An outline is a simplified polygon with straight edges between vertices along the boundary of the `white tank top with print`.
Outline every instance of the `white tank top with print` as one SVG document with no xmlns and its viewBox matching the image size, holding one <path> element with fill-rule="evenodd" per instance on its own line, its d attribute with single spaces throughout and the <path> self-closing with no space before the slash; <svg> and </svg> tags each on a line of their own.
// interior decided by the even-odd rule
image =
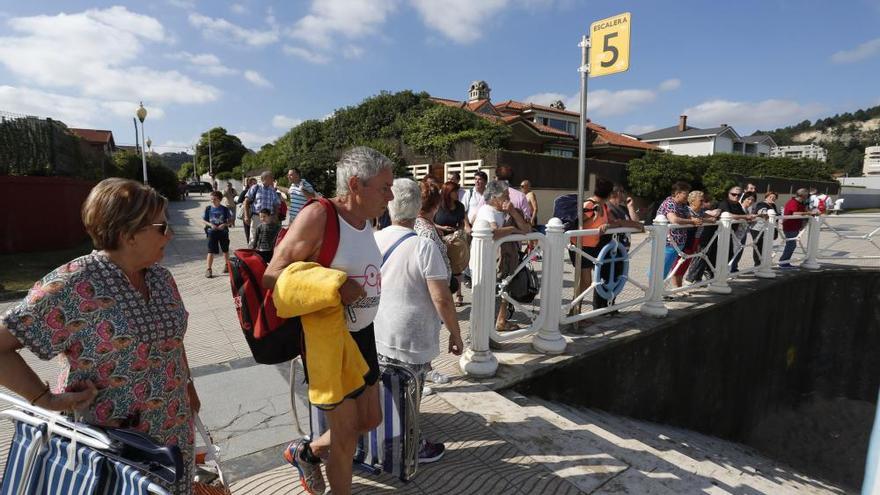
<svg viewBox="0 0 880 495">
<path fill-rule="evenodd" d="M 331 268 L 343 271 L 351 278 L 361 284 L 366 293 L 366 297 L 345 308 L 346 322 L 350 331 L 355 332 L 360 330 L 372 323 L 378 310 L 381 287 L 381 268 L 382 256 L 376 243 L 371 225 L 368 221 L 363 229 L 356 229 L 339 216 L 340 242 L 335 256 L 331 264 Z"/>
</svg>

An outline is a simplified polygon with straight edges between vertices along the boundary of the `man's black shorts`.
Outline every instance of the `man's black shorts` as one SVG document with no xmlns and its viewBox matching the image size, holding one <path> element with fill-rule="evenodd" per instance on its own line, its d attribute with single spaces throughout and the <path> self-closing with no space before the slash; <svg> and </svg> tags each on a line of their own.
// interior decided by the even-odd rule
<svg viewBox="0 0 880 495">
<path fill-rule="evenodd" d="M 210 230 L 208 233 L 208 252 L 214 254 L 219 254 L 221 250 L 225 253 L 229 251 L 229 245 L 230 243 L 228 230 Z"/>
<path fill-rule="evenodd" d="M 377 383 L 380 375 L 377 352 L 375 342 L 374 327 L 372 323 L 370 325 L 356 332 L 350 332 L 357 345 L 361 353 L 370 369 L 364 377 L 365 383 L 368 386 Z M 361 394 L 358 393 L 350 397 L 353 398 Z"/>
</svg>

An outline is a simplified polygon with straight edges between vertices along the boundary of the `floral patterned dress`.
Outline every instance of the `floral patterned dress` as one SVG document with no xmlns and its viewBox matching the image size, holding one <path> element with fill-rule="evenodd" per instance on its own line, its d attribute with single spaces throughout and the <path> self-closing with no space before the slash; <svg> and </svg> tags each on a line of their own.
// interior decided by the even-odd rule
<svg viewBox="0 0 880 495">
<path fill-rule="evenodd" d="M 19 341 L 41 359 L 49 360 L 63 353 L 69 368 L 66 382 L 68 386 L 87 380 L 93 381 L 99 393 L 83 417 L 84 422 L 99 426 L 116 426 L 136 428 L 148 434 L 156 441 L 166 445 L 177 445 L 181 448 L 187 470 L 178 486 L 168 487 L 176 493 L 191 493 L 193 449 L 193 423 L 186 386 L 190 374 L 185 359 L 183 343 L 188 317 L 173 277 L 167 269 L 156 264 L 147 269 L 145 279 L 150 295 L 148 301 L 131 284 L 120 268 L 105 254 L 96 251 L 61 266 L 36 283 L 22 302 L 5 313 L 0 320 Z"/>
</svg>

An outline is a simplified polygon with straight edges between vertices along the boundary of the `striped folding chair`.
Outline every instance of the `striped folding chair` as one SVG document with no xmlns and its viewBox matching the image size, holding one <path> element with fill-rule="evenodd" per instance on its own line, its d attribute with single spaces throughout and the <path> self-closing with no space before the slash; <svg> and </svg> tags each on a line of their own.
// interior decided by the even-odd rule
<svg viewBox="0 0 880 495">
<path fill-rule="evenodd" d="M 21 422 L 15 422 L 15 432 L 10 449 L 0 488 L 0 495 L 24 495 L 33 492 L 32 488 L 35 484 L 34 469 L 38 463 L 39 456 L 43 449 L 46 436 L 45 425 L 37 427 Z"/>
<path fill-rule="evenodd" d="M 36 474 L 37 480 L 35 493 L 43 495 L 90 495 L 100 493 L 99 487 L 106 476 L 104 457 L 97 451 L 69 439 L 59 436 L 52 436 L 48 443 L 48 448 L 38 461 Z"/>
<path fill-rule="evenodd" d="M 151 480 L 141 471 L 121 462 L 110 459 L 107 460 L 110 467 L 109 478 L 105 484 L 105 490 L 103 495 L 149 495 L 150 491 Z"/>
</svg>

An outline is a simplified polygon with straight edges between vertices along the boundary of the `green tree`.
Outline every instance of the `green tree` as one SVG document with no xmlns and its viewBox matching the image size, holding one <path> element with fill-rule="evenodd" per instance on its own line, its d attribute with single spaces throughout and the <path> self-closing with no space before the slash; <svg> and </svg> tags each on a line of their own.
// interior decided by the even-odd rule
<svg viewBox="0 0 880 495">
<path fill-rule="evenodd" d="M 193 177 L 193 162 L 186 162 L 182 164 L 177 172 L 177 175 L 180 180 L 191 180 Z"/>
<path fill-rule="evenodd" d="M 455 143 L 471 139 L 483 152 L 500 148 L 505 140 L 510 136 L 510 129 L 506 126 L 490 122 L 469 111 L 444 105 L 434 105 L 419 115 L 410 116 L 403 126 L 403 140 L 418 153 L 437 159 L 445 159 L 451 154 Z"/>
<path fill-rule="evenodd" d="M 155 154 L 149 154 L 147 158 L 147 171 L 149 184 L 164 196 L 171 200 L 179 200 L 178 177 L 175 172 L 162 164 L 161 157 Z M 112 169 L 108 171 L 108 176 L 120 177 L 135 180 L 139 182 L 143 182 L 143 164 L 141 156 L 131 151 L 119 151 L 113 154 L 113 164 Z"/>
<path fill-rule="evenodd" d="M 215 175 L 221 172 L 232 172 L 233 168 L 241 165 L 243 157 L 247 154 L 248 150 L 237 136 L 230 134 L 223 127 L 215 127 L 202 134 L 197 147 L 197 171 L 201 174 L 209 173 L 209 168 Z M 209 154 L 209 137 L 210 139 L 210 157 Z"/>
</svg>

